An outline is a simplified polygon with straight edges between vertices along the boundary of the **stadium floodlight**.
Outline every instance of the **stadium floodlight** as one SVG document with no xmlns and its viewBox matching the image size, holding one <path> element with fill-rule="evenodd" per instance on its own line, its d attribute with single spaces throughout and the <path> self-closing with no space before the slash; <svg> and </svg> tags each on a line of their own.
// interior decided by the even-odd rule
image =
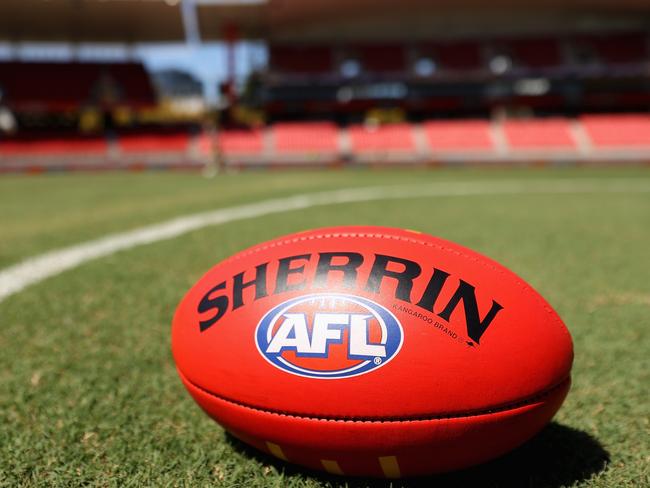
<svg viewBox="0 0 650 488">
<path fill-rule="evenodd" d="M 426 57 L 417 60 L 414 66 L 414 70 L 416 74 L 421 77 L 427 77 L 431 76 L 436 72 L 437 68 L 436 62 L 433 59 Z"/>
<path fill-rule="evenodd" d="M 341 75 L 346 78 L 354 78 L 360 75 L 361 71 L 361 65 L 359 61 L 355 59 L 346 59 L 341 63 L 340 68 Z"/>
<path fill-rule="evenodd" d="M 512 65 L 512 60 L 508 56 L 504 55 L 497 55 L 490 60 L 489 65 L 491 71 L 495 74 L 500 75 L 505 73 L 511 69 Z"/>
</svg>

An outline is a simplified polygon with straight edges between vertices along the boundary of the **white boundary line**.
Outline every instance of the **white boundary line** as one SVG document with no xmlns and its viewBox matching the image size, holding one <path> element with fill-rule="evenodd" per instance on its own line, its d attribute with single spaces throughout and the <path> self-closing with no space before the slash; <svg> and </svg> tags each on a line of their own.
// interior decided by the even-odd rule
<svg viewBox="0 0 650 488">
<path fill-rule="evenodd" d="M 34 284 L 95 259 L 138 246 L 176 237 L 201 228 L 273 214 L 325 205 L 382 200 L 428 197 L 468 196 L 475 195 L 609 193 L 650 193 L 650 179 L 629 179 L 578 179 L 499 181 L 447 182 L 393 186 L 352 188 L 272 199 L 179 217 L 160 223 L 121 233 L 110 234 L 104 237 L 69 247 L 51 251 L 25 260 L 0 271 L 0 301 Z"/>
</svg>

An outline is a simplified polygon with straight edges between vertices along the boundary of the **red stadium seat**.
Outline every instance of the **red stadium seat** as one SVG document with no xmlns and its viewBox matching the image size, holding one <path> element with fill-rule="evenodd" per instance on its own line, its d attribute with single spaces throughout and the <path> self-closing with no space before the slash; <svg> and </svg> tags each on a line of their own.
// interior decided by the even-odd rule
<svg viewBox="0 0 650 488">
<path fill-rule="evenodd" d="M 273 126 L 272 133 L 275 144 L 275 152 L 280 153 L 313 152 L 337 152 L 339 148 L 338 139 L 338 129 L 333 123 L 323 122 L 315 123 L 278 123 Z"/>
<path fill-rule="evenodd" d="M 331 72 L 333 69 L 333 57 L 332 48 L 325 46 L 302 45 L 298 46 L 288 45 L 271 45 L 270 50 L 270 65 L 272 70 L 277 72 L 284 73 L 319 74 Z"/>
<path fill-rule="evenodd" d="M 570 123 L 567 119 L 557 118 L 552 119 L 528 120 L 513 120 L 505 122 L 502 127 L 506 138 L 510 147 L 514 149 L 577 149 L 576 142 L 572 137 Z"/>
<path fill-rule="evenodd" d="M 63 63 L 39 62 L 0 62 L 0 84 L 3 88 L 5 103 L 15 109 L 58 111 L 76 109 L 86 104 L 101 105 L 112 105 L 149 106 L 155 104 L 155 94 L 148 75 L 141 63 L 77 63 L 73 62 Z M 113 92 L 108 96 L 102 92 L 102 83 L 104 91 Z"/>
<path fill-rule="evenodd" d="M 469 70 L 481 68 L 483 63 L 481 58 L 480 45 L 478 42 L 468 41 L 458 41 L 456 42 L 449 42 L 434 44 L 423 45 L 418 49 L 422 55 L 431 55 L 440 65 L 442 69 L 455 70 Z"/>
<path fill-rule="evenodd" d="M 127 153 L 152 153 L 175 152 L 184 152 L 188 150 L 191 138 L 189 132 L 184 131 L 173 133 L 161 133 L 153 132 L 149 133 L 127 134 L 123 134 L 118 137 L 118 143 L 122 152 Z"/>
<path fill-rule="evenodd" d="M 69 137 L 63 136 L 59 137 L 47 136 L 37 138 L 13 139 L 0 140 L 0 156 L 52 156 L 56 157 L 70 155 L 105 155 L 108 149 L 108 145 L 106 139 L 101 137 Z"/>
<path fill-rule="evenodd" d="M 642 147 L 646 148 L 650 147 L 650 115 L 643 114 L 641 115 L 593 115 L 583 116 L 580 120 L 585 131 L 589 137 L 593 146 L 601 148 L 637 148 Z"/>
<path fill-rule="evenodd" d="M 527 39 L 511 40 L 507 41 L 507 45 L 514 56 L 517 63 L 522 66 L 537 68 L 546 67 L 558 66 L 562 64 L 562 59 L 559 44 L 557 39 L 548 38 L 550 39 Z"/>
<path fill-rule="evenodd" d="M 430 147 L 433 152 L 444 152 L 485 151 L 494 149 L 494 144 L 490 134 L 490 122 L 483 120 L 464 120 L 460 121 L 432 121 L 426 122 L 423 126 L 426 139 Z"/>
<path fill-rule="evenodd" d="M 216 141 L 213 134 L 203 131 L 199 134 L 198 141 L 198 153 L 203 156 L 207 156 L 212 157 Z"/>
<path fill-rule="evenodd" d="M 261 130 L 226 130 L 218 133 L 217 139 L 219 148 L 226 156 L 231 155 L 238 155 L 245 154 L 258 155 L 262 153 L 263 149 L 263 136 Z"/>
<path fill-rule="evenodd" d="M 648 53 L 646 40 L 646 36 L 641 34 L 622 34 L 620 35 L 613 35 L 594 37 L 589 38 L 588 41 L 595 49 L 599 57 L 604 61 L 611 64 L 648 62 Z"/>
<path fill-rule="evenodd" d="M 356 52 L 359 54 L 362 66 L 364 71 L 374 73 L 389 73 L 393 72 L 397 73 L 402 72 L 406 69 L 406 50 L 404 45 L 364 45 L 356 48 Z"/>
<path fill-rule="evenodd" d="M 409 124 L 395 124 L 371 128 L 362 125 L 350 126 L 349 133 L 352 148 L 354 152 L 365 153 L 372 152 L 415 151 L 415 144 L 413 134 L 413 127 Z"/>
<path fill-rule="evenodd" d="M 143 65 L 139 63 L 117 63 L 110 64 L 105 68 L 107 73 L 118 83 L 122 91 L 122 97 L 119 103 L 124 103 L 133 106 L 146 106 L 155 104 L 155 96 L 150 78 Z"/>
<path fill-rule="evenodd" d="M 93 70 L 90 66 L 74 63 L 36 63 L 2 62 L 0 66 L 0 80 L 5 96 L 5 103 L 16 108 L 58 110 L 64 110 L 76 107 L 90 98 L 93 77 Z"/>
</svg>

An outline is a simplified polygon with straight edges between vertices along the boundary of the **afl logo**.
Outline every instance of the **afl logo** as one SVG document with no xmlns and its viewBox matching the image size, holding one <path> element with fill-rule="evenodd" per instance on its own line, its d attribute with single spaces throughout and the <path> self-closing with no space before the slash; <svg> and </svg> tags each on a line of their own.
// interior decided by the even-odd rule
<svg viewBox="0 0 650 488">
<path fill-rule="evenodd" d="M 316 294 L 291 299 L 275 307 L 264 316 L 256 328 L 255 336 L 257 348 L 262 356 L 274 366 L 289 373 L 312 378 L 338 379 L 364 374 L 383 366 L 396 356 L 403 344 L 403 330 L 398 320 L 389 310 L 370 300 L 357 296 L 338 294 Z"/>
</svg>

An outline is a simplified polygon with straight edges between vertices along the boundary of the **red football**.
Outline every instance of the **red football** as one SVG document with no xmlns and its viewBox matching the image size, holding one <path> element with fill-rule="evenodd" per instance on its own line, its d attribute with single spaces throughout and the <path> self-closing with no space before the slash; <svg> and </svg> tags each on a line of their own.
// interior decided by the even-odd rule
<svg viewBox="0 0 650 488">
<path fill-rule="evenodd" d="M 198 404 L 228 431 L 248 444 L 287 461 L 337 474 L 397 477 L 433 473 L 466 467 L 499 456 L 529 439 L 553 417 L 569 391 L 573 341 L 560 318 L 537 292 L 506 268 L 477 253 L 453 243 L 411 231 L 378 227 L 335 227 L 286 236 L 245 250 L 216 265 L 189 291 L 179 305 L 173 321 L 172 350 L 181 379 Z"/>
</svg>

